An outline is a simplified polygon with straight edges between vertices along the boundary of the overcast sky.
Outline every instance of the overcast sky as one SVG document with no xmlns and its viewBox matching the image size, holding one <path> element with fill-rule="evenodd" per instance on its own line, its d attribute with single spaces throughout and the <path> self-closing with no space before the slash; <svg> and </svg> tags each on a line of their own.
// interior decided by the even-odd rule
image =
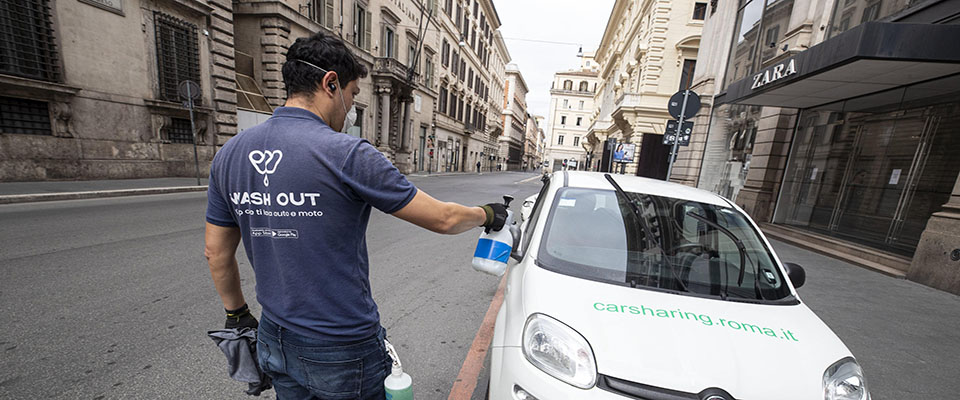
<svg viewBox="0 0 960 400">
<path fill-rule="evenodd" d="M 500 30 L 512 58 L 511 62 L 517 64 L 530 90 L 526 98 L 529 113 L 548 118 L 550 87 L 555 72 L 579 67 L 580 59 L 576 56 L 580 43 L 584 52 L 594 51 L 601 40 L 614 0 L 493 0 L 502 24 Z M 568 45 L 534 42 L 529 40 L 575 43 Z"/>
</svg>

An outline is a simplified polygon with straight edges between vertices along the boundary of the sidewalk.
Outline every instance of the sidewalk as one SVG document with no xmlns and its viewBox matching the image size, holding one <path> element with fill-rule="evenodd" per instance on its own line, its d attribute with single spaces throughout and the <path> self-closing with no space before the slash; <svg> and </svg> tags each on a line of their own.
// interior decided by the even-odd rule
<svg viewBox="0 0 960 400">
<path fill-rule="evenodd" d="M 126 196 L 206 191 L 206 179 L 201 180 L 202 185 L 198 187 L 196 178 L 150 178 L 146 179 L 72 181 L 14 182 L 0 182 L 0 204 L 7 204 L 46 201 L 68 200 Z"/>
<path fill-rule="evenodd" d="M 0 182 L 0 204 L 8 204 L 32 202 L 67 200 L 159 194 L 206 191 L 207 179 L 201 179 L 201 186 L 197 186 L 196 178 L 171 177 L 163 178 L 100 180 L 72 181 L 10 182 Z M 419 172 L 406 175 L 413 178 L 466 175 L 477 175 L 477 172 L 447 172 L 425 173 Z M 483 175 L 494 174 L 511 173 L 519 171 L 495 171 L 491 172 L 483 172 Z"/>
</svg>

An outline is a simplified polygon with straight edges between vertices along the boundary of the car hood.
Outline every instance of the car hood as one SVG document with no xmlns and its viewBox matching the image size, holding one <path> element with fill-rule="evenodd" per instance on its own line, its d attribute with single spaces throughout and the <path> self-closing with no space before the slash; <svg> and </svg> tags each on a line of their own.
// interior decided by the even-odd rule
<svg viewBox="0 0 960 400">
<path fill-rule="evenodd" d="M 525 270 L 522 294 L 525 314 L 542 313 L 561 321 L 583 335 L 592 347 L 600 374 L 637 383 L 690 393 L 697 393 L 707 388 L 722 388 L 738 399 L 821 399 L 823 373 L 831 364 L 851 354 L 830 329 L 804 305 L 765 305 L 701 298 L 626 287 L 576 278 L 533 267 Z"/>
</svg>

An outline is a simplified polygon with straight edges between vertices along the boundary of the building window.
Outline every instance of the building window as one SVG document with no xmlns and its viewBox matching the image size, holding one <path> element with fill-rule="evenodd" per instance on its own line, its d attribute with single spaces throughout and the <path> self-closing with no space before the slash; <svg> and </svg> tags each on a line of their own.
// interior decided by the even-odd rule
<svg viewBox="0 0 960 400">
<path fill-rule="evenodd" d="M 458 30 L 462 31 L 463 29 L 461 25 L 462 17 L 462 8 L 461 6 L 458 2 L 456 6 L 456 11 L 455 24 L 458 29 Z"/>
<path fill-rule="evenodd" d="M 371 49 L 371 25 L 372 17 L 371 13 L 358 3 L 355 8 L 354 19 L 354 44 L 358 47 L 368 51 Z"/>
<path fill-rule="evenodd" d="M 427 87 L 433 87 L 433 64 L 432 57 L 427 57 L 425 61 L 425 82 Z"/>
<path fill-rule="evenodd" d="M 456 118 L 456 107 L 457 103 L 456 96 L 452 91 L 449 95 L 449 104 L 444 106 L 449 108 L 448 109 L 448 113 L 447 114 L 452 118 Z"/>
<path fill-rule="evenodd" d="M 567 116 L 561 116 L 561 125 L 565 125 Z"/>
<path fill-rule="evenodd" d="M 584 109 L 584 102 L 585 101 L 581 100 L 580 99 L 578 107 L 580 111 Z"/>
<path fill-rule="evenodd" d="M 468 88 L 472 89 L 474 84 L 474 78 L 473 71 L 471 68 L 468 72 L 467 82 Z"/>
<path fill-rule="evenodd" d="M 690 88 L 692 84 L 692 77 L 693 79 L 696 64 L 696 60 L 687 60 L 685 59 L 683 63 L 683 68 L 681 74 L 680 90 L 685 90 Z"/>
<path fill-rule="evenodd" d="M 568 105 L 568 99 L 564 99 L 563 102 L 563 109 L 565 109 L 569 108 Z"/>
<path fill-rule="evenodd" d="M 438 112 L 441 114 L 446 114 L 447 97 L 448 93 L 446 87 L 441 87 L 439 91 L 439 96 L 437 102 Z"/>
<path fill-rule="evenodd" d="M 707 4 L 698 2 L 694 6 L 693 20 L 704 20 L 706 15 L 706 8 Z"/>
<path fill-rule="evenodd" d="M 17 134 L 52 135 L 52 131 L 48 102 L 6 97 L 0 97 L 0 133 Z"/>
<path fill-rule="evenodd" d="M 575 136 L 573 139 L 573 146 L 579 146 L 580 137 L 579 136 Z"/>
<path fill-rule="evenodd" d="M 579 84 L 579 91 L 584 92 L 588 91 L 589 90 L 588 85 L 589 84 L 585 81 L 581 81 Z"/>
<path fill-rule="evenodd" d="M 459 77 L 461 82 L 463 82 L 465 78 L 465 76 L 464 72 L 466 69 L 466 65 L 464 60 L 462 58 L 460 62 L 460 68 L 459 66 L 460 73 Z"/>
<path fill-rule="evenodd" d="M 396 54 L 397 40 L 396 34 L 393 28 L 389 26 L 383 26 L 383 41 L 381 51 L 381 56 L 388 58 L 396 58 Z"/>
<path fill-rule="evenodd" d="M 314 0 L 316 7 L 314 11 L 313 19 L 325 27 L 333 29 L 335 19 L 334 0 L 324 0 L 320 1 Z"/>
<path fill-rule="evenodd" d="M 412 44 L 411 43 L 408 47 L 408 67 L 413 67 L 417 66 L 417 51 L 416 47 Z"/>
<path fill-rule="evenodd" d="M 563 90 L 572 90 L 572 88 L 573 82 L 570 80 L 565 80 L 563 84 Z"/>
<path fill-rule="evenodd" d="M 862 15 L 861 23 L 869 22 L 878 19 L 880 11 L 881 3 L 880 1 L 876 1 L 865 8 Z"/>
<path fill-rule="evenodd" d="M 716 12 L 718 4 L 718 0 L 710 0 L 710 14 L 711 16 Z"/>
<path fill-rule="evenodd" d="M 161 138 L 165 141 L 172 143 L 180 143 L 193 144 L 193 135 L 191 129 L 191 124 L 189 119 L 177 118 L 172 118 L 171 123 L 163 128 Z"/>
<path fill-rule="evenodd" d="M 582 121 L 582 117 L 577 117 L 576 122 L 576 126 L 581 126 Z M 575 139 L 575 144 L 573 145 L 576 145 L 576 140 L 578 139 Z"/>
<path fill-rule="evenodd" d="M 444 39 L 442 43 L 441 52 L 441 62 L 444 67 L 449 67 L 450 47 L 449 43 Z"/>
<path fill-rule="evenodd" d="M 200 85 L 199 54 L 197 31 L 196 26 L 168 15 L 155 11 L 156 45 L 158 68 L 160 95 L 163 100 L 174 102 L 179 102 L 178 87 L 179 83 L 186 80 L 191 80 Z"/>
<path fill-rule="evenodd" d="M 775 48 L 779 39 L 779 25 L 775 25 L 766 30 L 766 45 L 770 48 Z"/>
<path fill-rule="evenodd" d="M 58 57 L 52 28 L 50 7 L 47 0 L 0 0 L 0 58 L 0 73 L 46 81 L 59 81 Z"/>
<path fill-rule="evenodd" d="M 563 145 L 564 143 L 564 135 L 558 135 L 558 145 Z"/>
<path fill-rule="evenodd" d="M 452 61 L 451 72 L 454 77 L 457 77 L 459 73 L 458 74 L 459 60 L 459 54 L 456 52 L 454 52 L 452 57 Z"/>
</svg>

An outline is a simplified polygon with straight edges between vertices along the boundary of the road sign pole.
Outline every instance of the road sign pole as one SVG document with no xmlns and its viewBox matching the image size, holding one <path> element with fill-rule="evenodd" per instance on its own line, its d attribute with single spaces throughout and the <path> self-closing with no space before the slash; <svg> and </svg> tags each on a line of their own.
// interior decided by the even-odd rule
<svg viewBox="0 0 960 400">
<path fill-rule="evenodd" d="M 677 133 L 670 154 L 670 162 L 668 166 L 667 176 L 665 180 L 669 182 L 672 174 L 672 170 L 675 163 L 679 145 L 680 133 L 682 129 L 685 117 L 685 114 L 687 106 L 687 102 L 690 91 L 685 89 L 682 103 L 680 115 L 678 119 Z"/>
<path fill-rule="evenodd" d="M 186 87 L 189 106 L 189 111 L 191 127 L 191 131 L 193 139 L 193 146 L 195 158 L 195 165 L 197 181 L 197 186 L 201 186 L 201 179 L 200 175 L 198 155 L 197 144 L 197 136 L 195 126 L 193 109 L 194 105 L 193 98 L 191 91 L 191 85 L 187 84 Z"/>
</svg>

